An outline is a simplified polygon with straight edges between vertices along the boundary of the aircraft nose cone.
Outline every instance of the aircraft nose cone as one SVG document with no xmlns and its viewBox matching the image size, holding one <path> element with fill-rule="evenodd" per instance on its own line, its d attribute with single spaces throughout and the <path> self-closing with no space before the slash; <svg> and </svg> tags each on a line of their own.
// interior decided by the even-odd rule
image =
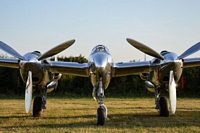
<svg viewBox="0 0 200 133">
<path fill-rule="evenodd" d="M 106 61 L 100 60 L 96 60 L 95 62 L 95 66 L 100 68 L 104 68 L 106 65 Z"/>
<path fill-rule="evenodd" d="M 95 58 L 94 61 L 95 66 L 97 71 L 100 73 L 101 73 L 105 70 L 107 62 L 107 58 L 104 58 L 102 55 L 101 57 Z"/>
<path fill-rule="evenodd" d="M 105 69 L 106 65 L 106 61 L 99 59 L 100 60 L 96 60 L 95 63 L 96 69 L 100 72 L 101 72 Z"/>
</svg>

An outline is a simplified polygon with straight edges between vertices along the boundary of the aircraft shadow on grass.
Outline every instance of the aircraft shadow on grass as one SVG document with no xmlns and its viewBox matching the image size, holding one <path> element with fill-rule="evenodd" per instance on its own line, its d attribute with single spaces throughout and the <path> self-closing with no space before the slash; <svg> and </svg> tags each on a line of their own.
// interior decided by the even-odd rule
<svg viewBox="0 0 200 133">
<path fill-rule="evenodd" d="M 187 124 L 187 127 L 194 126 L 200 126 L 200 119 L 195 119 L 196 117 L 200 117 L 200 110 L 198 111 L 191 111 L 187 110 L 185 111 L 180 111 L 179 115 L 174 115 L 171 117 L 167 119 L 163 119 L 163 117 L 158 117 L 156 116 L 154 111 L 145 113 L 136 113 L 116 114 L 110 114 L 108 118 L 106 127 L 113 128 L 125 128 L 142 127 L 147 128 L 152 127 L 157 128 L 155 127 L 168 128 L 176 127 L 178 128 L 185 127 Z M 44 120 L 44 119 L 48 121 L 49 120 L 55 119 L 56 122 L 59 119 L 61 121 L 70 119 L 87 118 L 92 120 L 87 120 L 87 122 L 72 122 L 69 124 L 65 123 L 61 124 L 45 124 L 41 123 L 41 124 L 33 125 L 17 126 L 19 125 L 13 126 L 3 126 L 2 129 L 9 130 L 9 129 L 24 128 L 24 129 L 31 128 L 54 128 L 52 129 L 59 128 L 71 128 L 69 127 L 77 128 L 81 128 L 96 127 L 97 125 L 93 123 L 93 121 L 94 115 L 88 115 L 82 116 L 84 115 L 78 116 L 80 115 L 75 116 L 57 117 L 51 117 L 35 118 L 31 118 L 28 116 L 19 116 L 13 115 L 15 116 L 0 116 L 0 119 L 4 119 L 4 120 L 12 118 L 19 118 L 19 119 L 23 118 L 35 120 L 40 119 Z M 154 124 L 156 123 L 163 123 L 161 124 Z M 181 120 L 184 118 L 186 121 Z M 194 117 L 193 114 L 197 114 Z"/>
</svg>

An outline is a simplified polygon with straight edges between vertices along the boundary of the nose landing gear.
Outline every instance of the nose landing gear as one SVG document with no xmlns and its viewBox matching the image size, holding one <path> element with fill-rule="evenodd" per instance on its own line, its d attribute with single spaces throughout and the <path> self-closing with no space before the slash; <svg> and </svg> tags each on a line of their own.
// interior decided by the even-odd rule
<svg viewBox="0 0 200 133">
<path fill-rule="evenodd" d="M 99 106 L 99 108 L 97 110 L 97 118 L 96 116 L 97 120 L 97 125 L 104 125 L 105 123 L 105 118 L 107 118 L 107 107 L 103 104 L 104 92 L 103 86 L 102 83 L 102 77 L 101 77 L 99 82 L 97 83 L 97 87 L 94 87 L 92 95 L 93 97 L 97 102 Z M 97 100 L 96 98 L 97 95 Z"/>
</svg>

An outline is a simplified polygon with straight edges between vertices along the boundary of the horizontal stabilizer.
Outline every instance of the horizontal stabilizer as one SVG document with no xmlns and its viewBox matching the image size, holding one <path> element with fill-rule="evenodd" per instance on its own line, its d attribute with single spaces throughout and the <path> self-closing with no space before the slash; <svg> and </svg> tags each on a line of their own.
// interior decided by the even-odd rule
<svg viewBox="0 0 200 133">
<path fill-rule="evenodd" d="M 0 49 L 1 49 L 11 55 L 22 60 L 24 59 L 23 56 L 22 56 L 16 51 L 12 48 L 6 44 L 4 42 L 0 41 Z"/>
<path fill-rule="evenodd" d="M 75 41 L 74 39 L 69 41 L 68 41 L 61 44 L 49 50 L 43 54 L 37 59 L 40 60 L 41 60 L 55 55 L 61 52 L 71 46 Z"/>
<path fill-rule="evenodd" d="M 158 53 L 154 50 L 147 46 L 141 43 L 129 38 L 125 39 L 133 46 L 139 50 L 151 56 L 164 60 L 163 56 Z"/>
<path fill-rule="evenodd" d="M 200 42 L 198 42 L 198 43 L 192 46 L 179 56 L 179 59 L 181 59 L 190 55 L 198 51 L 199 49 L 200 51 Z"/>
</svg>

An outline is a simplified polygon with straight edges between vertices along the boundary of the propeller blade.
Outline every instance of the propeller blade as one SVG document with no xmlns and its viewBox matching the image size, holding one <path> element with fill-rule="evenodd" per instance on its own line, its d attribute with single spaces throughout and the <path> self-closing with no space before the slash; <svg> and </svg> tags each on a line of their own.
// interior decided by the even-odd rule
<svg viewBox="0 0 200 133">
<path fill-rule="evenodd" d="M 22 60 L 24 60 L 23 56 L 22 56 L 16 51 L 12 48 L 6 44 L 4 42 L 0 41 L 0 47 L 1 49 L 9 54 Z"/>
<path fill-rule="evenodd" d="M 136 48 L 141 51 L 151 56 L 164 60 L 163 56 L 162 56 L 158 53 L 149 47 L 141 43 L 129 38 L 126 39 L 128 42 L 129 43 Z"/>
<path fill-rule="evenodd" d="M 27 80 L 26 84 L 25 93 L 25 109 L 26 113 L 29 113 L 31 107 L 32 95 L 32 73 L 33 72 L 29 71 Z"/>
<path fill-rule="evenodd" d="M 173 71 L 171 69 L 170 73 L 169 86 L 169 92 L 170 106 L 172 114 L 175 114 L 176 108 L 176 84 L 175 83 Z"/>
<path fill-rule="evenodd" d="M 50 57 L 59 53 L 71 46 L 75 41 L 74 39 L 69 41 L 68 41 L 61 44 L 49 50 L 43 54 L 37 59 L 40 60 Z"/>
<path fill-rule="evenodd" d="M 198 51 L 199 49 L 200 51 L 200 42 L 198 42 L 198 43 L 192 46 L 179 56 L 178 58 L 181 59 L 194 53 Z"/>
</svg>

